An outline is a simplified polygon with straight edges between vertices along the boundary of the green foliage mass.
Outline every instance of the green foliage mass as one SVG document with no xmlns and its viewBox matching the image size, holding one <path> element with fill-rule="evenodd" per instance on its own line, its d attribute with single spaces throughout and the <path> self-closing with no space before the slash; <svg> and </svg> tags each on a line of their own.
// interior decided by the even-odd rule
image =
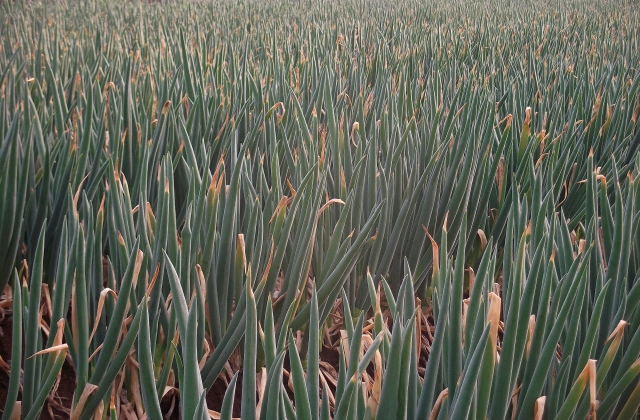
<svg viewBox="0 0 640 420">
<path fill-rule="evenodd" d="M 0 5 L 0 289 L 12 308 L 13 332 L 8 390 L 2 418 L 38 419 L 66 360 L 75 372 L 76 388 L 68 415 L 81 420 L 133 416 L 160 419 L 167 408 L 163 401 L 178 395 L 182 419 L 218 418 L 207 393 L 217 380 L 231 382 L 219 409 L 219 418 L 310 420 L 524 419 L 634 419 L 640 402 L 640 126 L 640 12 L 630 4 L 606 1 L 369 1 L 138 2 L 4 1 Z M 329 352 L 338 353 L 334 377 L 327 368 Z M 239 413 L 233 410 L 236 392 L 242 395 Z"/>
</svg>

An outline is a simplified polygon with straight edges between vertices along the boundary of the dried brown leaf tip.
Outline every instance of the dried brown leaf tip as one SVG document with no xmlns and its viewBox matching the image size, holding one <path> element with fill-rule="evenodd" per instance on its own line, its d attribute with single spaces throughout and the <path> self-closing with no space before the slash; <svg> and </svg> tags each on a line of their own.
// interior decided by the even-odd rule
<svg viewBox="0 0 640 420">
<path fill-rule="evenodd" d="M 163 106 L 162 110 L 162 114 L 164 117 L 167 113 L 170 105 L 171 105 L 171 101 L 167 100 Z"/>
</svg>

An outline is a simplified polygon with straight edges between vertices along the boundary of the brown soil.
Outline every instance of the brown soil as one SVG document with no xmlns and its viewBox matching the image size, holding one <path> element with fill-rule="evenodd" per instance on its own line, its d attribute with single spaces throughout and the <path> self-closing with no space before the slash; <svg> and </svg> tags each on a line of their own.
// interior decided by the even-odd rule
<svg viewBox="0 0 640 420">
<path fill-rule="evenodd" d="M 57 392 L 56 401 L 67 410 L 66 412 L 52 407 L 52 411 L 54 415 L 53 419 L 49 413 L 48 406 L 48 402 L 46 402 L 41 415 L 41 419 L 53 420 L 64 419 L 68 418 L 72 403 L 76 384 L 75 379 L 75 373 L 73 367 L 66 361 L 62 368 L 61 377 Z"/>
<path fill-rule="evenodd" d="M 75 388 L 75 374 L 72 366 L 65 362 L 62 369 L 61 378 L 57 392 L 57 401 L 60 405 L 68 410 L 71 406 L 73 395 Z M 0 323 L 0 355 L 4 361 L 8 363 L 12 358 L 11 352 L 12 342 L 12 317 L 7 315 Z M 52 406 L 51 410 L 55 416 L 52 418 L 49 413 L 49 402 L 46 401 L 41 414 L 41 419 L 54 420 L 68 418 L 68 413 Z M 4 407 L 7 396 L 9 380 L 8 372 L 2 370 L 0 373 L 0 406 Z M 21 393 L 18 394 L 18 401 L 21 397 Z"/>
<path fill-rule="evenodd" d="M 215 411 L 220 412 L 223 400 L 227 387 L 224 380 L 219 377 L 214 383 L 210 390 L 208 391 L 206 399 L 208 408 Z M 243 379 L 242 371 L 239 371 L 234 396 L 233 413 L 233 417 L 240 417 L 241 407 L 242 378 Z"/>
<path fill-rule="evenodd" d="M 7 364 L 11 358 L 11 343 L 12 327 L 11 318 L 6 317 L 0 321 L 0 355 Z M 0 406 L 4 407 L 6 402 L 9 380 L 8 373 L 3 370 L 0 370 Z"/>
<path fill-rule="evenodd" d="M 62 369 L 60 382 L 57 391 L 56 402 L 66 410 L 70 410 L 76 385 L 74 369 L 69 363 L 65 363 Z M 5 362 L 9 362 L 12 357 L 11 353 L 12 317 L 9 315 L 0 321 L 0 355 Z M 218 378 L 207 394 L 207 404 L 209 409 L 217 411 L 221 410 L 222 403 L 227 386 L 223 378 Z M 320 359 L 334 367 L 337 372 L 339 365 L 339 354 L 337 350 L 322 346 Z M 53 418 L 49 413 L 50 403 L 46 401 L 42 411 L 41 419 L 50 420 L 56 420 L 68 418 L 68 413 L 52 405 Z M 239 372 L 236 386 L 233 411 L 233 417 L 240 417 L 241 406 L 242 376 L 242 371 Z M 7 389 L 9 381 L 8 373 L 0 369 L 0 407 L 4 407 L 7 395 Z M 164 415 L 168 414 L 171 407 L 170 398 L 166 398 L 161 401 L 161 408 Z M 179 420 L 179 401 L 176 401 L 173 411 L 167 420 Z M 287 385 L 287 378 L 283 377 L 285 388 L 293 402 L 293 394 Z M 285 369 L 289 370 L 288 356 L 285 361 Z M 331 391 L 335 392 L 334 387 L 330 385 Z"/>
<path fill-rule="evenodd" d="M 218 378 L 207 394 L 207 404 L 209 409 L 220 412 L 224 396 L 228 386 L 222 378 Z M 323 346 L 320 355 L 320 360 L 329 364 L 337 370 L 339 369 L 339 352 L 333 349 Z M 241 370 L 238 375 L 235 392 L 233 410 L 233 417 L 240 417 L 241 411 L 241 398 L 243 374 Z M 292 390 L 290 390 L 287 383 L 289 379 L 283 374 L 284 387 L 289 397 L 293 402 L 294 398 Z M 283 368 L 290 372 L 289 358 L 285 356 Z M 329 383 L 332 393 L 335 393 L 335 387 Z M 322 398 L 320 393 L 319 398 Z"/>
</svg>

